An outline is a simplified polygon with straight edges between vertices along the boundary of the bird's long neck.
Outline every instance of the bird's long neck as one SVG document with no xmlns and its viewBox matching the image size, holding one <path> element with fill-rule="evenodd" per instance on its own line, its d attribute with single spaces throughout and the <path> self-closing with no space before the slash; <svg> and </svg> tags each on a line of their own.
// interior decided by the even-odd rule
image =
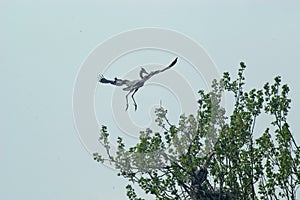
<svg viewBox="0 0 300 200">
<path fill-rule="evenodd" d="M 144 79 L 145 76 L 143 75 L 146 74 L 147 76 L 148 72 L 145 72 L 147 71 L 143 68 L 141 68 L 139 75 L 141 79 Z"/>
<path fill-rule="evenodd" d="M 143 74 L 145 73 L 141 70 L 139 74 L 139 75 L 141 78 L 142 80 L 144 78 Z"/>
<path fill-rule="evenodd" d="M 205 161 L 202 166 L 202 168 L 206 169 L 211 159 L 215 153 L 213 150 L 211 153 L 210 151 L 210 153 Z"/>
</svg>

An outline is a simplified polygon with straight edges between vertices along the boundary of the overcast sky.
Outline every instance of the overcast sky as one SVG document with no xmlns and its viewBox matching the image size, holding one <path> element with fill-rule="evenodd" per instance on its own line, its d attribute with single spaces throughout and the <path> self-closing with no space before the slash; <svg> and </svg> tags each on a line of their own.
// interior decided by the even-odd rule
<svg viewBox="0 0 300 200">
<path fill-rule="evenodd" d="M 72 100 L 74 85 L 78 73 L 87 58 L 103 42 L 117 34 L 137 28 L 152 27 L 173 30 L 185 35 L 201 45 L 220 73 L 227 71 L 235 73 L 241 60 L 248 66 L 246 73 L 248 88 L 261 87 L 264 82 L 271 81 L 277 75 L 281 75 L 291 89 L 292 107 L 289 118 L 292 131 L 300 144 L 298 120 L 297 115 L 300 111 L 300 93 L 299 68 L 300 46 L 299 1 L 257 1 L 219 1 L 215 0 L 203 1 L 188 1 L 154 0 L 150 1 L 140 0 L 106 1 L 95 0 L 33 1 L 1 0 L 0 8 L 0 118 L 0 199 L 11 200 L 17 199 L 44 200 L 71 200 L 125 199 L 125 181 L 116 175 L 116 171 L 93 161 L 89 151 L 79 136 L 73 119 Z M 164 52 L 150 52 L 145 51 L 120 58 L 119 62 L 138 66 L 137 54 L 141 62 L 167 64 L 177 55 Z M 139 114 L 134 114 L 132 104 L 130 106 L 131 120 L 138 119 L 148 114 L 149 104 L 143 102 L 158 95 L 145 90 L 138 93 Z M 104 92 L 112 86 L 101 90 L 98 85 L 94 99 L 110 97 Z M 180 73 L 187 63 L 182 58 L 174 70 Z M 107 77 L 117 76 L 118 70 L 107 70 Z M 99 120 L 102 104 L 98 102 L 96 114 Z M 147 119 L 138 122 L 139 126 L 146 127 Z M 166 98 L 176 104 L 176 99 L 167 96 L 159 98 Z M 125 108 L 125 99 L 120 99 L 120 105 Z M 114 129 L 115 121 L 107 122 Z M 103 107 L 110 108 L 110 104 L 105 103 Z M 148 91 L 156 91 L 150 85 Z M 149 61 L 149 53 L 154 60 Z M 131 141 L 135 141 L 130 137 L 125 135 Z M 160 99 L 154 99 L 158 104 Z"/>
</svg>

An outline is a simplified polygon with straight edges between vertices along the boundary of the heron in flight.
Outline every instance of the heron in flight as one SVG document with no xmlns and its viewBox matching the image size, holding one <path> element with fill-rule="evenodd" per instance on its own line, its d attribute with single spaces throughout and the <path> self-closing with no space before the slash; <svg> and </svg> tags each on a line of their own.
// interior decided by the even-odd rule
<svg viewBox="0 0 300 200">
<path fill-rule="evenodd" d="M 139 75 L 141 79 L 137 80 L 129 81 L 131 80 L 121 79 L 115 78 L 114 80 L 110 80 L 106 79 L 102 74 L 100 77 L 100 78 L 99 82 L 102 83 L 107 84 L 111 84 L 117 86 L 122 86 L 124 85 L 127 86 L 122 89 L 125 91 L 129 91 L 126 96 L 126 112 L 128 108 L 128 95 L 132 93 L 131 97 L 132 97 L 134 103 L 135 109 L 136 111 L 137 109 L 137 104 L 134 98 L 135 93 L 143 86 L 144 86 L 145 82 L 155 75 L 165 71 L 169 69 L 177 63 L 177 61 L 178 57 L 176 57 L 170 65 L 160 70 L 153 71 L 148 73 L 143 67 L 141 69 Z"/>
</svg>

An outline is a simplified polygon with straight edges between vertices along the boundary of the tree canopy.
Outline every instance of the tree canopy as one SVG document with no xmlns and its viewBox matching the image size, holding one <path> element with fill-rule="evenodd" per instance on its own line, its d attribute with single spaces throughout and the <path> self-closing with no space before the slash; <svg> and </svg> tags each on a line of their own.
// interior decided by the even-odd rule
<svg viewBox="0 0 300 200">
<path fill-rule="evenodd" d="M 145 193 L 153 195 L 158 200 L 189 199 L 262 199 L 266 200 L 281 199 L 295 200 L 297 187 L 300 183 L 300 150 L 291 132 L 287 118 L 290 107 L 291 100 L 288 95 L 289 91 L 288 85 L 282 84 L 281 77 L 276 77 L 272 83 L 267 82 L 261 89 L 253 89 L 245 91 L 244 63 L 240 63 L 240 67 L 236 78 L 232 80 L 231 74 L 225 72 L 220 81 L 213 80 L 211 91 L 206 92 L 202 90 L 199 91 L 198 109 L 196 115 L 181 115 L 178 124 L 173 124 L 168 120 L 167 111 L 162 106 L 156 109 L 156 121 L 158 126 L 162 128 L 163 132 L 154 132 L 149 128 L 140 132 L 139 142 L 131 147 L 126 147 L 121 136 L 117 141 L 117 152 L 113 155 L 110 149 L 109 134 L 106 125 L 101 128 L 99 140 L 106 150 L 107 155 L 94 154 L 94 159 L 99 162 L 111 162 L 119 172 L 118 175 L 128 179 L 131 183 L 126 187 L 129 200 L 141 200 L 134 188 L 138 185 Z M 233 95 L 234 102 L 232 112 L 228 113 L 221 105 L 223 94 Z M 265 114 L 272 120 L 262 120 L 261 125 L 266 128 L 261 132 L 257 132 L 255 128 Z"/>
</svg>

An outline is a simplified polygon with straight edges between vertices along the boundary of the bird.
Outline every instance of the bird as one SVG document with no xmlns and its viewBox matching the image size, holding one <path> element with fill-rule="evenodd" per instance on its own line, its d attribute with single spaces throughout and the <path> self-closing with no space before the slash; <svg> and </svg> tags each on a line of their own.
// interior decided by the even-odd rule
<svg viewBox="0 0 300 200">
<path fill-rule="evenodd" d="M 210 161 L 215 154 L 217 152 L 211 151 L 213 152 L 210 152 L 206 159 L 201 167 L 197 167 L 197 168 L 194 172 L 192 179 L 192 185 L 193 187 L 197 186 L 197 187 L 201 186 L 202 183 L 206 180 L 208 172 L 207 168 Z"/>
<path fill-rule="evenodd" d="M 110 80 L 105 78 L 102 74 L 100 75 L 99 82 L 105 84 L 111 84 L 117 86 L 121 86 L 125 85 L 126 87 L 123 88 L 124 91 L 128 91 L 127 95 L 126 96 L 126 108 L 125 110 L 127 111 L 129 106 L 128 101 L 128 95 L 132 93 L 132 95 L 131 96 L 134 103 L 135 111 L 137 110 L 137 104 L 134 98 L 134 96 L 139 89 L 144 86 L 145 82 L 155 75 L 156 75 L 169 69 L 175 65 L 177 63 L 178 57 L 176 57 L 168 66 L 162 69 L 149 72 L 149 74 L 142 66 L 139 73 L 140 79 L 134 80 L 120 79 L 115 77 L 114 80 Z"/>
</svg>

